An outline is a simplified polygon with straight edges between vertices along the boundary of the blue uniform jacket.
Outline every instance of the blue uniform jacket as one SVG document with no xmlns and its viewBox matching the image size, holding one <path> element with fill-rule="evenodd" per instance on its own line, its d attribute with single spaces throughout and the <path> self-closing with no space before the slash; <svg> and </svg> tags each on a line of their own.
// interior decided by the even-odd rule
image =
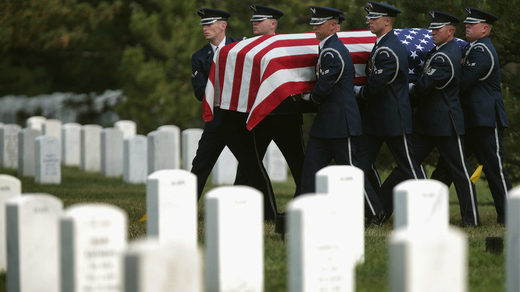
<svg viewBox="0 0 520 292">
<path fill-rule="evenodd" d="M 440 47 L 439 49 L 433 48 L 428 55 L 422 75 L 417 81 L 415 88 L 416 111 L 414 117 L 414 132 L 425 135 L 434 136 L 451 136 L 455 134 L 464 135 L 464 118 L 460 102 L 459 95 L 461 72 L 461 49 L 453 39 Z"/>
<path fill-rule="evenodd" d="M 205 91 L 206 85 L 209 75 L 214 54 L 211 45 L 208 43 L 192 55 L 192 76 L 191 80 L 195 95 L 198 100 L 202 101 Z M 214 108 L 214 115 L 213 120 L 205 124 L 205 131 L 214 131 L 218 129 L 220 131 L 225 130 L 233 131 L 240 127 L 244 127 L 245 122 L 239 113 L 234 113 L 229 111 L 225 111 L 218 108 Z M 226 45 L 242 39 L 237 39 L 226 37 Z M 231 119 L 231 120 L 227 122 L 223 121 Z M 226 124 L 226 128 L 222 126 Z"/>
<path fill-rule="evenodd" d="M 354 70 L 353 64 L 349 53 L 345 46 L 339 39 L 335 33 L 325 43 L 318 57 L 317 70 L 317 82 L 311 93 L 311 99 L 318 104 L 318 112 L 316 116 L 310 132 L 310 136 L 321 138 L 345 138 L 351 136 L 358 136 L 362 134 L 361 118 L 353 90 Z"/>
<path fill-rule="evenodd" d="M 363 120 L 363 130 L 365 134 L 380 136 L 400 136 L 404 133 L 410 134 L 412 131 L 412 117 L 408 86 L 408 62 L 407 51 L 405 47 L 398 39 L 395 35 L 392 29 L 374 47 L 370 56 L 370 60 L 368 70 L 368 80 L 365 86 L 361 89 L 360 93 L 361 99 L 364 103 L 362 114 Z"/>
<path fill-rule="evenodd" d="M 507 127 L 507 119 L 501 92 L 500 83 L 500 68 L 498 56 L 493 45 L 488 37 L 484 37 L 468 47 L 464 57 L 464 61 L 462 67 L 461 98 L 462 106 L 464 111 L 466 128 L 470 128 L 483 126 L 488 127 L 494 127 L 497 125 L 503 127 Z"/>
</svg>

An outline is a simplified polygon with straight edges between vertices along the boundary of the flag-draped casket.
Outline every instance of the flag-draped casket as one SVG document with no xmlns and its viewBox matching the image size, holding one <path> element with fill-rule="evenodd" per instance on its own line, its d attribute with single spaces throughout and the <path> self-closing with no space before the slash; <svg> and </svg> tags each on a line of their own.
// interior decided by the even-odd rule
<svg viewBox="0 0 520 292">
<path fill-rule="evenodd" d="M 247 128 L 251 129 L 255 126 L 287 97 L 298 94 L 311 91 L 316 81 L 315 68 L 318 55 L 318 41 L 313 33 L 296 33 L 254 37 L 224 46 L 216 52 L 209 77 L 203 102 L 203 117 L 205 121 L 211 121 L 213 117 L 213 108 L 218 106 L 222 109 L 249 113 Z M 422 69 L 426 54 L 434 47 L 429 29 L 397 29 L 393 31 L 406 47 L 408 52 L 410 80 L 415 80 Z M 346 31 L 338 32 L 338 36 L 345 45 L 349 51 L 354 65 L 356 84 L 363 84 L 366 80 L 365 67 L 377 37 L 368 31 Z M 465 42 L 458 40 L 462 47 Z"/>
</svg>

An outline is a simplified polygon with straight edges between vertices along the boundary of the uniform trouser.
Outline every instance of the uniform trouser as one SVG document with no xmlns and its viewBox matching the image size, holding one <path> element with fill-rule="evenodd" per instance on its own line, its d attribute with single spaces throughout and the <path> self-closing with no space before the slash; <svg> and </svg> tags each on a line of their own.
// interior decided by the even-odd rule
<svg viewBox="0 0 520 292">
<path fill-rule="evenodd" d="M 414 134 L 412 144 L 414 147 L 416 158 L 418 163 L 422 163 L 435 146 L 444 160 L 447 161 L 449 171 L 453 178 L 459 202 L 460 210 L 462 217 L 463 223 L 467 225 L 479 225 L 480 221 L 478 212 L 476 191 L 473 183 L 471 182 L 466 160 L 463 149 L 463 141 L 462 137 L 456 135 L 452 136 L 427 136 L 418 134 Z M 382 190 L 385 196 L 392 196 L 393 189 L 399 182 L 403 180 L 404 176 L 398 168 L 395 168 L 387 179 Z"/>
<path fill-rule="evenodd" d="M 253 129 L 257 152 L 261 160 L 264 158 L 267 149 L 271 141 L 274 141 L 282 153 L 288 165 L 293 177 L 296 187 L 294 197 L 301 192 L 301 181 L 304 156 L 304 151 L 302 129 L 302 119 L 301 114 L 280 114 L 278 115 L 270 115 L 266 117 Z M 244 168 L 239 165 L 237 172 L 237 180 L 245 175 Z"/>
<path fill-rule="evenodd" d="M 309 137 L 305 157 L 302 176 L 302 194 L 315 192 L 315 174 L 321 169 L 327 166 L 333 159 L 337 165 L 350 165 L 360 167 L 359 163 L 355 157 L 361 145 L 361 137 L 338 138 L 334 139 Z M 382 206 L 366 175 L 365 176 L 365 216 L 375 216 L 383 211 Z"/>
<path fill-rule="evenodd" d="M 271 199 L 273 193 L 270 181 L 264 168 L 254 149 L 254 142 L 252 134 L 246 130 L 244 125 L 244 130 L 222 131 L 203 131 L 195 157 L 192 164 L 192 168 L 191 172 L 197 176 L 198 188 L 198 198 L 200 199 L 203 190 L 208 177 L 222 150 L 227 146 L 237 159 L 240 165 L 245 169 L 243 177 L 239 180 L 235 181 L 235 184 L 251 186 L 262 192 L 264 199 L 264 219 L 269 220 L 274 219 L 276 212 L 276 205 Z"/>
<path fill-rule="evenodd" d="M 363 164 L 363 170 L 367 173 L 373 173 L 373 165 L 383 143 L 386 143 L 397 165 L 397 167 L 403 175 L 402 180 L 413 179 L 424 179 L 425 177 L 422 171 L 420 164 L 416 162 L 414 150 L 411 142 L 410 135 L 403 134 L 403 136 L 382 136 L 366 135 L 365 140 L 367 159 Z M 378 194 L 387 214 L 391 214 L 393 199 L 391 194 L 389 195 L 381 192 Z M 381 189 L 386 188 L 385 183 L 381 184 Z M 402 182 L 392 181 L 392 184 Z"/>
<path fill-rule="evenodd" d="M 503 128 L 479 127 L 468 129 L 465 136 L 465 149 L 467 157 L 474 155 L 479 163 L 483 165 L 483 170 L 486 176 L 488 183 L 494 202 L 495 207 L 497 214 L 497 223 L 505 223 L 505 208 L 507 193 L 512 187 L 512 185 L 508 174 L 503 167 L 503 147 L 502 140 Z M 441 181 L 449 186 L 453 180 L 448 169 L 447 164 L 441 157 L 431 178 Z"/>
</svg>

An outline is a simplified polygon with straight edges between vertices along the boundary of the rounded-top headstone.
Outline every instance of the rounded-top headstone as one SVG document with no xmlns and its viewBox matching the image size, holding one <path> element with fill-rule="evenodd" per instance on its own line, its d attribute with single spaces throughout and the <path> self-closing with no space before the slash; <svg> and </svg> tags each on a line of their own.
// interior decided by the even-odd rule
<svg viewBox="0 0 520 292">
<path fill-rule="evenodd" d="M 62 161 L 64 165 L 69 166 L 79 166 L 81 161 L 80 148 L 81 125 L 77 123 L 67 123 L 62 125 L 61 132 L 62 130 Z"/>
<path fill-rule="evenodd" d="M 508 196 L 506 206 L 506 254 L 507 252 L 506 261 L 506 288 L 507 292 L 520 291 L 520 277 L 517 276 L 520 274 L 520 187 L 516 187 L 508 192 Z"/>
<path fill-rule="evenodd" d="M 5 243 L 6 241 L 6 226 L 5 228 L 6 221 L 5 210 L 6 202 L 12 198 L 17 197 L 21 195 L 21 182 L 18 178 L 8 175 L 0 174 L 0 242 Z M 5 244 L 0 244 L 0 272 L 5 272 L 7 267 L 6 256 L 6 252 L 7 252 Z"/>
<path fill-rule="evenodd" d="M 148 237 L 152 236 L 157 237 L 163 242 L 168 242 L 181 243 L 186 245 L 197 246 L 197 179 L 195 175 L 188 171 L 177 169 L 170 170 L 160 170 L 155 172 L 148 176 L 146 187 L 147 230 Z"/>
<path fill-rule="evenodd" d="M 217 187 L 206 194 L 205 203 L 205 209 L 206 277 L 206 287 L 208 291 L 263 291 L 264 273 L 263 260 L 264 256 L 263 245 L 263 201 L 261 191 L 245 186 L 234 186 L 230 187 Z"/>
<path fill-rule="evenodd" d="M 289 292 L 304 291 L 354 291 L 354 268 L 359 259 L 358 244 L 351 240 L 350 232 L 330 232 L 334 230 L 341 230 L 346 223 L 347 215 L 343 208 L 340 196 L 312 195 L 302 195 L 290 202 L 287 209 L 288 239 L 287 247 L 289 278 Z"/>
<path fill-rule="evenodd" d="M 18 134 L 21 130 L 21 127 L 15 124 L 4 124 L 0 129 L 0 167 L 8 168 L 12 168 L 14 169 L 18 168 L 18 143 L 19 139 Z"/>
<path fill-rule="evenodd" d="M 33 117 L 29 117 L 26 121 L 26 127 L 29 128 L 37 130 L 41 132 L 43 129 L 43 125 L 45 122 L 46 121 L 46 117 L 40 116 L 31 116 Z"/>
<path fill-rule="evenodd" d="M 63 208 L 63 202 L 52 195 L 40 193 L 28 193 L 9 200 L 6 206 L 7 250 L 7 281 L 8 291 L 58 291 L 58 226 L 57 222 Z"/>
<path fill-rule="evenodd" d="M 447 229 L 449 224 L 449 191 L 446 185 L 436 180 L 421 179 L 417 180 L 407 180 L 397 185 L 394 189 L 394 205 L 395 209 L 394 214 L 394 229 L 403 228 L 431 229 L 434 228 Z"/>
<path fill-rule="evenodd" d="M 198 148 L 198 144 L 204 130 L 196 128 L 188 129 L 182 131 L 182 168 L 186 170 L 190 170 L 192 166 L 192 162 L 196 154 Z"/>
<path fill-rule="evenodd" d="M 68 208 L 60 218 L 61 268 L 61 291 L 121 291 L 123 272 L 121 257 L 127 245 L 127 214 L 118 207 L 106 204 L 91 203 L 74 205 Z"/>
<path fill-rule="evenodd" d="M 465 233 L 455 228 L 448 228 L 444 230 L 416 229 L 402 228 L 391 233 L 388 241 L 390 258 L 389 262 L 390 286 L 390 292 L 403 292 L 424 291 L 428 292 L 443 291 L 463 292 L 467 290 L 467 241 Z"/>
<path fill-rule="evenodd" d="M 119 120 L 121 121 L 117 121 L 114 125 L 114 127 L 122 131 L 123 133 L 123 138 L 126 139 L 134 137 L 136 134 L 136 124 L 134 121 L 128 120 Z"/>
<path fill-rule="evenodd" d="M 179 244 L 163 243 L 156 239 L 148 239 L 131 242 L 125 254 L 124 259 L 125 278 L 124 281 L 124 291 L 129 292 L 146 292 L 150 291 L 159 292 L 182 291 L 200 292 L 202 289 L 201 255 L 199 249 L 195 246 L 187 246 Z"/>
<path fill-rule="evenodd" d="M 35 180 L 37 183 L 48 184 L 61 184 L 61 179 L 60 154 L 61 150 L 60 143 L 56 137 L 48 136 L 39 136 L 36 140 L 36 145 L 35 158 L 36 162 L 35 169 Z"/>
</svg>

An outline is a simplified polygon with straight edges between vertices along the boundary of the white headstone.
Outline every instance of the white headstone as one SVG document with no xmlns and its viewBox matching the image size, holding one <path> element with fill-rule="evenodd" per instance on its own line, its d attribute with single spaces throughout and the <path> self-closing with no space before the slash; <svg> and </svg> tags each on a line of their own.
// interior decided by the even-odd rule
<svg viewBox="0 0 520 292">
<path fill-rule="evenodd" d="M 207 193 L 205 201 L 205 213 L 206 275 L 206 290 L 211 291 L 263 291 L 264 273 L 263 260 L 264 256 L 263 245 L 263 203 L 262 194 L 255 189 L 243 186 L 221 187 L 214 189 Z"/>
<path fill-rule="evenodd" d="M 128 183 L 136 184 L 145 183 L 147 178 L 147 138 L 142 135 L 138 135 L 124 140 L 124 169 L 123 180 Z"/>
<path fill-rule="evenodd" d="M 61 291 L 68 291 L 72 292 L 81 291 L 122 291 L 123 272 L 122 257 L 127 245 L 127 216 L 122 210 L 114 206 L 99 204 L 81 204 L 67 208 L 60 220 L 61 274 Z"/>
<path fill-rule="evenodd" d="M 266 170 L 271 181 L 276 182 L 285 182 L 287 179 L 287 164 L 283 155 L 279 148 L 274 141 L 271 141 L 266 151 L 265 155 L 263 159 L 263 163 Z"/>
<path fill-rule="evenodd" d="M 343 202 L 338 196 L 314 195 L 299 196 L 290 203 L 287 210 L 288 216 L 288 234 L 287 251 L 288 255 L 289 287 L 289 292 L 334 291 L 355 291 L 355 280 L 354 273 L 356 258 L 359 254 L 357 250 L 357 244 L 352 244 L 349 232 L 343 232 L 344 221 L 347 217 L 344 213 L 344 208 L 340 206 Z"/>
<path fill-rule="evenodd" d="M 47 194 L 25 194 L 7 202 L 6 208 L 7 252 L 7 291 L 59 291 L 59 264 L 58 241 L 58 218 L 62 212 L 63 204 L 58 198 Z"/>
<path fill-rule="evenodd" d="M 43 130 L 43 125 L 45 122 L 46 118 L 42 116 L 31 116 L 33 117 L 29 117 L 26 121 L 26 128 L 34 129 L 39 131 L 42 132 Z"/>
<path fill-rule="evenodd" d="M 37 183 L 48 184 L 61 184 L 61 175 L 60 152 L 60 144 L 57 139 L 58 138 L 47 136 L 39 136 L 36 140 L 36 148 L 35 157 L 36 161 L 35 176 L 35 180 Z"/>
<path fill-rule="evenodd" d="M 182 169 L 191 170 L 192 166 L 192 162 L 196 154 L 198 147 L 198 143 L 202 135 L 203 130 L 194 128 L 192 129 L 187 129 L 182 132 Z"/>
<path fill-rule="evenodd" d="M 449 191 L 446 185 L 438 181 L 421 179 L 422 180 L 408 180 L 397 185 L 393 190 L 394 196 L 394 229 L 403 228 L 434 229 L 447 229 L 449 225 Z"/>
<path fill-rule="evenodd" d="M 119 129 L 113 128 L 107 128 L 101 131 L 101 170 L 102 174 L 108 177 L 118 177 L 123 175 L 123 153 L 124 155 L 123 133 Z"/>
<path fill-rule="evenodd" d="M 174 146 L 172 150 L 170 150 L 172 153 L 173 158 L 174 156 L 174 169 L 177 169 L 181 167 L 181 132 L 179 127 L 174 125 L 164 125 L 157 128 L 158 131 L 168 131 L 173 133 L 174 134 L 173 139 L 174 137 Z"/>
<path fill-rule="evenodd" d="M 99 172 L 101 169 L 101 135 L 102 127 L 98 125 L 84 125 L 81 130 L 80 153 L 81 154 L 80 169 L 84 171 L 91 172 Z"/>
<path fill-rule="evenodd" d="M 196 247 L 197 243 L 197 180 L 195 175 L 187 171 L 178 169 L 176 170 L 161 170 L 153 173 L 148 177 L 146 189 L 147 221 L 147 233 L 148 237 L 158 237 L 161 242 L 171 242 Z"/>
<path fill-rule="evenodd" d="M 519 278 L 520 270 L 520 187 L 516 187 L 508 192 L 508 198 L 506 204 L 506 258 L 506 286 L 507 292 L 520 291 L 520 276 Z"/>
<path fill-rule="evenodd" d="M 19 140 L 18 149 L 18 176 L 24 176 L 33 177 L 35 174 L 35 141 L 37 137 L 41 135 L 40 131 L 32 129 L 24 129 L 19 132 L 18 142 Z"/>
<path fill-rule="evenodd" d="M 0 243 L 0 272 L 5 272 L 7 267 L 6 252 L 7 252 L 6 245 L 6 217 L 5 210 L 6 202 L 10 199 L 17 197 L 21 195 L 21 184 L 20 180 L 15 177 L 8 175 L 0 174 Z"/>
<path fill-rule="evenodd" d="M 212 185 L 231 185 L 234 183 L 237 170 L 238 162 L 234 155 L 232 153 L 226 145 L 221 153 L 218 159 L 213 168 L 212 173 Z"/>
<path fill-rule="evenodd" d="M 17 125 L 13 124 L 4 124 L 0 129 L 0 167 L 6 168 L 10 168 L 14 169 L 18 168 L 18 148 L 19 134 L 21 127 Z"/>
<path fill-rule="evenodd" d="M 176 144 L 176 135 L 174 132 L 167 130 L 158 131 L 154 131 L 148 134 L 147 138 L 148 142 L 148 175 L 156 171 L 166 169 L 175 169 L 179 168 L 179 157 L 174 155 L 179 154 L 178 147 L 179 147 L 178 142 Z"/>
<path fill-rule="evenodd" d="M 157 240 L 148 239 L 132 243 L 125 254 L 124 261 L 125 276 L 124 285 L 125 283 L 124 291 L 129 292 L 168 292 L 175 291 L 198 292 L 202 292 L 202 280 L 201 257 L 200 253 L 197 247 L 188 247 L 176 244 L 167 244 L 161 243 Z"/>
<path fill-rule="evenodd" d="M 128 120 L 119 120 L 121 121 L 117 121 L 114 125 L 114 128 L 121 130 L 123 134 L 123 138 L 126 139 L 134 137 L 136 134 L 136 123 L 132 121 Z"/>
<path fill-rule="evenodd" d="M 67 123 L 62 126 L 62 161 L 64 165 L 69 166 L 80 166 L 81 157 L 80 152 L 81 148 L 80 145 L 81 129 L 81 125 L 76 123 Z"/>
<path fill-rule="evenodd" d="M 389 240 L 389 257 L 390 292 L 410 292 L 414 291 L 429 292 L 445 291 L 456 292 L 462 292 L 467 291 L 467 241 L 464 233 L 456 229 L 436 230 L 422 229 L 398 229 L 391 234 Z"/>
<path fill-rule="evenodd" d="M 61 151 L 61 144 L 62 138 L 61 131 L 62 123 L 60 120 L 52 119 L 48 119 L 43 123 L 42 128 L 42 135 L 54 137 L 58 140 L 60 147 L 60 153 Z"/>
<path fill-rule="evenodd" d="M 345 200 L 340 206 L 344 208 L 343 212 L 347 215 L 344 222 L 341 222 L 342 226 L 340 229 L 349 234 L 351 245 L 355 252 L 357 261 L 361 263 L 364 262 L 364 239 L 365 235 L 364 196 L 364 174 L 362 170 L 353 166 L 339 165 L 327 166 L 316 173 L 316 192 L 319 193 L 337 196 Z"/>
</svg>

